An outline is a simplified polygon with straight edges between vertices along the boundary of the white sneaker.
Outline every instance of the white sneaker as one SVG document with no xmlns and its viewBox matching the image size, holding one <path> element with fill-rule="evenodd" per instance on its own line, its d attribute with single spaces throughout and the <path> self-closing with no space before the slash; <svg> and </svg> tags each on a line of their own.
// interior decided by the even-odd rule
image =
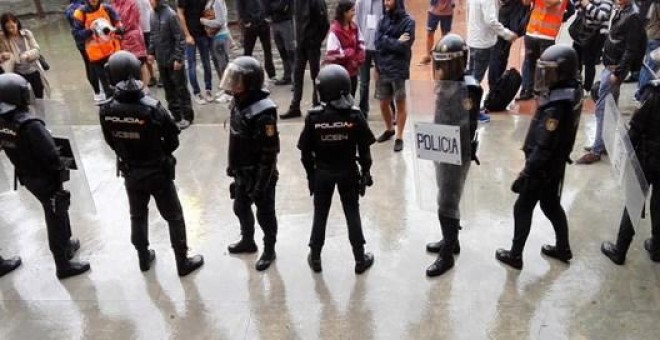
<svg viewBox="0 0 660 340">
<path fill-rule="evenodd" d="M 176 122 L 177 127 L 181 130 L 185 130 L 187 128 L 191 125 L 189 121 L 185 119 L 181 119 L 180 121 Z"/>
<path fill-rule="evenodd" d="M 208 103 L 205 98 L 201 93 L 194 95 L 195 102 L 199 105 L 204 105 Z"/>
<path fill-rule="evenodd" d="M 94 94 L 94 101 L 97 102 L 104 101 L 106 98 L 104 93 L 100 93 L 98 94 Z"/>
<path fill-rule="evenodd" d="M 210 90 L 206 90 L 204 94 L 204 98 L 207 103 L 212 103 L 214 101 L 214 97 L 211 91 Z"/>
</svg>

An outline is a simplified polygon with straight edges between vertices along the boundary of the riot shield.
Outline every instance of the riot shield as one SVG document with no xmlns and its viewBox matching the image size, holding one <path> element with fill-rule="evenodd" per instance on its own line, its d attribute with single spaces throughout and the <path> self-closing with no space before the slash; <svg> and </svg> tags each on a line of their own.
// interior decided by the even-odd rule
<svg viewBox="0 0 660 340">
<path fill-rule="evenodd" d="M 32 112 L 46 123 L 46 127 L 54 138 L 56 145 L 65 165 L 69 170 L 69 180 L 64 183 L 64 188 L 70 191 L 72 196 L 70 210 L 75 211 L 94 214 L 96 213 L 96 208 L 87 178 L 85 168 L 81 158 L 77 141 L 75 137 L 74 129 L 71 118 L 74 114 L 64 102 L 55 100 L 43 99 L 37 99 L 35 103 L 31 108 Z"/>
<path fill-rule="evenodd" d="M 606 149 L 610 158 L 611 167 L 616 178 L 624 193 L 624 202 L 627 209 L 634 228 L 637 229 L 641 220 L 642 212 L 649 190 L 649 185 L 645 177 L 640 163 L 633 148 L 632 144 L 628 136 L 628 132 L 617 106 L 612 96 L 608 95 L 606 99 L 606 105 L 603 126 L 603 138 Z"/>
<path fill-rule="evenodd" d="M 460 218 L 459 205 L 470 164 L 470 127 L 469 110 L 472 105 L 480 105 L 471 102 L 465 82 L 449 81 L 410 81 L 409 87 L 410 118 L 413 122 L 414 127 L 412 144 L 415 148 L 414 167 L 417 202 L 423 210 L 438 212 L 448 217 Z"/>
</svg>

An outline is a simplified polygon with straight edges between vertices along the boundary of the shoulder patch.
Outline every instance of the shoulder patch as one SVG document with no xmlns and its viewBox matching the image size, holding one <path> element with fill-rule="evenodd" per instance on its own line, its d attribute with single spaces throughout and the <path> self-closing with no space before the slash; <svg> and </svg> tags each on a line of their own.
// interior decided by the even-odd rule
<svg viewBox="0 0 660 340">
<path fill-rule="evenodd" d="M 468 111 L 472 110 L 473 106 L 473 103 L 471 98 L 465 98 L 463 101 L 463 106 L 466 111 Z"/>
<path fill-rule="evenodd" d="M 551 132 L 556 130 L 558 126 L 559 122 L 559 120 L 552 118 L 548 118 L 545 122 L 545 128 L 547 131 L 551 131 Z"/>
<path fill-rule="evenodd" d="M 267 137 L 273 137 L 276 133 L 276 129 L 274 124 L 269 124 L 265 125 L 265 133 Z"/>
</svg>

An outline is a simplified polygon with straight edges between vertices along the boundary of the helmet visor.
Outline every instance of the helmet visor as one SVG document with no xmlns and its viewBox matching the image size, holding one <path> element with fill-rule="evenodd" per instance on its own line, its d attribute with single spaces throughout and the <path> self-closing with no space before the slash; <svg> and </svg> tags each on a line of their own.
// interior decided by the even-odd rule
<svg viewBox="0 0 660 340">
<path fill-rule="evenodd" d="M 245 91 L 244 76 L 246 70 L 239 66 L 231 62 L 227 67 L 224 73 L 221 81 L 220 86 L 224 91 L 231 95 L 239 94 Z"/>
<path fill-rule="evenodd" d="M 433 67 L 433 77 L 435 81 L 448 80 L 458 80 L 462 78 L 465 72 L 465 62 L 463 56 L 460 56 L 453 59 L 443 60 L 439 60 L 434 58 Z"/>
<path fill-rule="evenodd" d="M 539 93 L 544 93 L 550 90 L 550 89 L 558 80 L 558 64 L 555 62 L 544 61 L 538 60 L 536 66 L 535 75 L 534 90 Z"/>
</svg>

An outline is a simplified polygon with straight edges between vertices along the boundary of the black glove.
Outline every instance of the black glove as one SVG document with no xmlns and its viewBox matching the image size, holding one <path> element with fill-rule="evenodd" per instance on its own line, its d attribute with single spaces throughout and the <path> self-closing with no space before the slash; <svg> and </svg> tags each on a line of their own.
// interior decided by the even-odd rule
<svg viewBox="0 0 660 340">
<path fill-rule="evenodd" d="M 124 27 L 120 27 L 115 29 L 115 34 L 119 35 L 123 35 L 125 34 L 125 30 Z"/>
<path fill-rule="evenodd" d="M 236 184 L 237 183 L 234 182 L 230 183 L 229 188 L 230 199 L 235 199 L 236 197 Z"/>
<path fill-rule="evenodd" d="M 476 161 L 474 162 L 478 165 L 480 165 L 480 161 L 477 155 L 477 151 L 479 146 L 479 141 L 476 137 L 475 139 L 471 141 L 471 160 Z"/>
<path fill-rule="evenodd" d="M 521 173 L 514 181 L 511 186 L 511 188 L 512 192 L 516 193 L 520 193 L 522 190 L 524 185 L 527 178 L 528 177 Z"/>
<path fill-rule="evenodd" d="M 366 187 L 369 187 L 373 185 L 373 181 L 372 177 L 369 172 L 364 172 L 366 173 L 363 173 L 358 181 L 358 188 L 360 196 L 364 196 L 366 192 Z"/>
</svg>

